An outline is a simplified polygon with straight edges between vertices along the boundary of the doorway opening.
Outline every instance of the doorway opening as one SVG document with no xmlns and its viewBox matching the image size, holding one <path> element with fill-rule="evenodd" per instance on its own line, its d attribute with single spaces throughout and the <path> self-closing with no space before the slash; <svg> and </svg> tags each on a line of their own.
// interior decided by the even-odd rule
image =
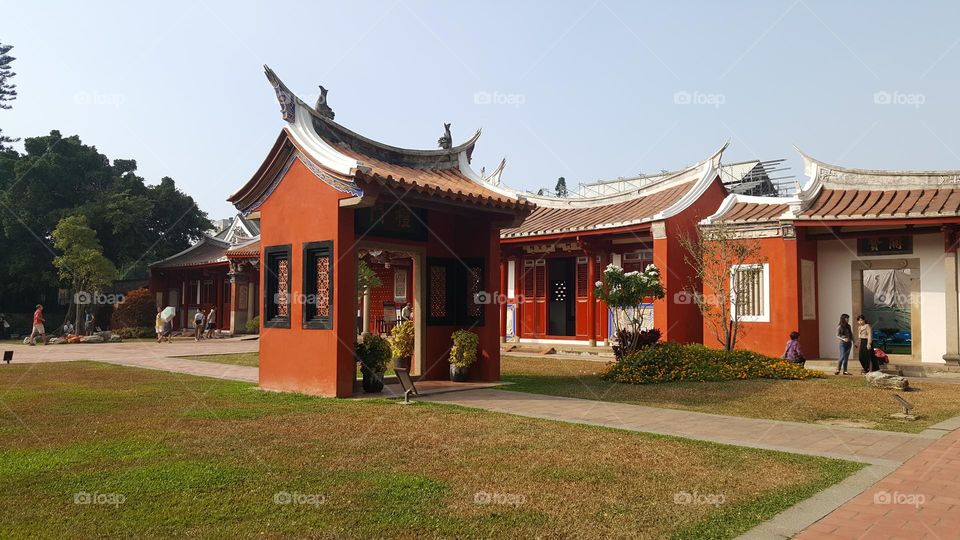
<svg viewBox="0 0 960 540">
<path fill-rule="evenodd" d="M 364 242 L 358 247 L 355 333 L 358 340 L 365 334 L 377 335 L 388 339 L 395 328 L 403 324 L 414 325 L 414 351 L 409 366 L 390 366 L 409 368 L 411 376 L 418 377 L 424 373 L 424 314 L 422 310 L 424 289 L 422 276 L 424 256 L 421 250 L 403 246 Z M 386 374 L 389 379 L 393 374 L 390 368 Z M 357 378 L 361 374 L 357 367 Z"/>
<path fill-rule="evenodd" d="M 548 328 L 548 334 L 556 336 L 576 336 L 575 283 L 575 257 L 559 257 L 548 260 Z"/>
<path fill-rule="evenodd" d="M 874 346 L 883 349 L 892 360 L 911 361 L 920 361 L 920 275 L 918 259 L 890 259 L 871 261 L 855 261 L 853 271 L 853 318 L 862 313 L 872 327 L 872 339 Z"/>
</svg>

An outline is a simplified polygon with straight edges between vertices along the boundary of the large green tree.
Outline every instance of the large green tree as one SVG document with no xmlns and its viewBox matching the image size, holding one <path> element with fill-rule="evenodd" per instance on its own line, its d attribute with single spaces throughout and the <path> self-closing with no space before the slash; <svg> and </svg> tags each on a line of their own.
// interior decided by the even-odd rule
<svg viewBox="0 0 960 540">
<path fill-rule="evenodd" d="M 61 281 L 70 285 L 71 299 L 76 308 L 74 312 L 76 328 L 81 328 L 81 314 L 84 308 L 96 303 L 100 292 L 112 283 L 117 276 L 117 270 L 113 263 L 105 257 L 96 233 L 89 225 L 86 216 L 75 215 L 62 218 L 52 233 L 54 247 L 61 253 L 54 257 L 53 264 Z"/>
<path fill-rule="evenodd" d="M 119 159 L 112 162 L 94 147 L 83 144 L 77 136 L 64 137 L 56 130 L 48 135 L 24 139 L 24 155 L 13 152 L 0 153 L 0 290 L 1 310 L 17 311 L 37 301 L 57 287 L 58 279 L 53 267 L 52 233 L 62 218 L 75 215 L 84 216 L 102 246 L 103 253 L 119 270 L 118 278 L 143 278 L 149 263 L 185 249 L 211 227 L 206 213 L 200 210 L 193 199 L 178 189 L 171 178 L 163 178 L 157 185 L 148 185 L 136 173 L 136 161 Z"/>
</svg>

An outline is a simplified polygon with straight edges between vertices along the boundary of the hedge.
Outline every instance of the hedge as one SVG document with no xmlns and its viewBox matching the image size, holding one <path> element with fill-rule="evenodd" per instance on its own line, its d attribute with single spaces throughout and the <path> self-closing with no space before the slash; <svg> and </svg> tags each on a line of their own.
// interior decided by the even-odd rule
<svg viewBox="0 0 960 540">
<path fill-rule="evenodd" d="M 693 344 L 661 343 L 629 356 L 625 359 L 610 365 L 604 375 L 607 380 L 624 383 L 643 384 L 683 381 L 725 381 L 741 379 L 807 379 L 823 376 L 820 372 L 806 369 L 783 359 L 770 357 L 751 351 L 726 351 Z"/>
</svg>

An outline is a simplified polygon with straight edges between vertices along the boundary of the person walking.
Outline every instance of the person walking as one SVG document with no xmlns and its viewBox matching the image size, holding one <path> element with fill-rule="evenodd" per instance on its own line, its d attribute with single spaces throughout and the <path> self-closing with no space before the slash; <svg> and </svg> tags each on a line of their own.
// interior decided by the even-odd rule
<svg viewBox="0 0 960 540">
<path fill-rule="evenodd" d="M 864 374 L 869 372 L 878 370 L 877 361 L 873 353 L 872 346 L 872 327 L 863 315 L 859 315 L 857 319 L 859 344 L 858 347 L 858 358 Z"/>
<path fill-rule="evenodd" d="M 835 374 L 851 375 L 848 371 L 848 362 L 851 350 L 853 346 L 853 335 L 852 328 L 849 322 L 849 314 L 842 314 L 838 326 L 837 333 L 837 337 L 839 341 L 839 355 L 837 367 Z"/>
<path fill-rule="evenodd" d="M 804 365 L 805 361 L 800 345 L 799 338 L 800 334 L 796 331 L 790 333 L 789 338 L 790 338 L 786 345 L 783 358 L 794 364 Z"/>
<path fill-rule="evenodd" d="M 43 343 L 47 344 L 45 333 L 44 324 L 45 321 L 43 313 L 43 308 L 42 304 L 37 304 L 33 317 L 33 323 L 29 343 L 32 347 L 36 344 L 35 340 L 38 335 Z"/>
<path fill-rule="evenodd" d="M 157 343 L 161 343 L 163 336 L 163 327 L 162 308 L 158 307 L 157 310 L 157 314 L 155 320 L 155 329 L 157 336 Z"/>
<path fill-rule="evenodd" d="M 205 336 L 209 339 L 212 339 L 216 326 L 215 310 L 212 306 L 207 314 L 206 321 L 206 329 L 207 335 Z"/>
<path fill-rule="evenodd" d="M 195 334 L 195 340 L 198 341 L 203 338 L 203 334 L 205 327 L 205 317 L 203 311 L 198 309 L 194 316 Z"/>
<path fill-rule="evenodd" d="M 95 320 L 91 311 L 86 311 L 84 318 L 84 331 L 86 336 L 92 335 L 95 329 Z"/>
</svg>

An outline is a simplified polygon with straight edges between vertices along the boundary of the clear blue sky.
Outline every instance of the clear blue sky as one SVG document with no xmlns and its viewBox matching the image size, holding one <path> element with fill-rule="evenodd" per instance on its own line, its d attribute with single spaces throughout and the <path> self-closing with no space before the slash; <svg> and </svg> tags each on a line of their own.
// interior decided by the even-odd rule
<svg viewBox="0 0 960 540">
<path fill-rule="evenodd" d="M 337 121 L 369 137 L 400 147 L 433 148 L 445 122 L 451 122 L 456 143 L 483 127 L 473 164 L 490 168 L 507 155 L 506 183 L 521 188 L 552 187 L 559 175 L 573 188 L 578 182 L 669 169 L 698 161 L 729 139 L 732 143 L 724 161 L 789 157 L 794 176 L 803 177 L 793 144 L 823 160 L 843 165 L 875 168 L 960 169 L 960 138 L 957 89 L 960 76 L 960 5 L 956 2 L 633 2 L 430 2 L 414 1 L 297 3 L 293 2 L 35 2 L 3 0 L 0 41 L 13 44 L 19 96 L 12 111 L 0 111 L 0 125 L 8 136 L 36 136 L 54 129 L 78 136 L 112 158 L 134 158 L 149 182 L 168 174 L 214 218 L 234 212 L 224 198 L 242 185 L 257 168 L 283 124 L 277 103 L 260 67 L 269 63 L 292 89 L 312 103 L 317 84 L 325 84 Z M 477 104 L 478 91 L 504 103 Z M 876 92 L 887 92 L 891 104 L 877 103 Z"/>
</svg>

